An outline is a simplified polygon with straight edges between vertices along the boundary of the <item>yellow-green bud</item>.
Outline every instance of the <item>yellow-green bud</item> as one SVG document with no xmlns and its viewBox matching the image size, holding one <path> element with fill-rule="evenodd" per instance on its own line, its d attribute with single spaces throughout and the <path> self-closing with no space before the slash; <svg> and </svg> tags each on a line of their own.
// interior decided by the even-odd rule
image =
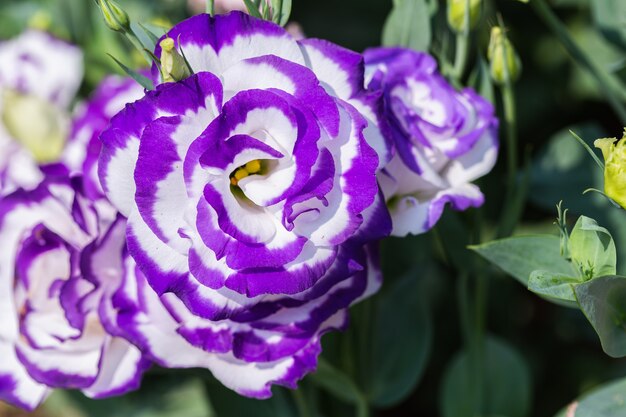
<svg viewBox="0 0 626 417">
<path fill-rule="evenodd" d="M 123 33 L 130 30 L 130 20 L 128 15 L 114 0 L 98 0 L 99 6 L 104 18 L 106 25 L 112 30 Z"/>
<path fill-rule="evenodd" d="M 184 59 L 175 47 L 174 39 L 167 37 L 160 42 L 161 52 L 160 60 L 163 82 L 175 82 L 186 78 L 192 75 Z"/>
<path fill-rule="evenodd" d="M 52 24 L 52 19 L 49 13 L 39 10 L 29 19 L 28 23 L 28 27 L 42 31 L 48 31 Z"/>
<path fill-rule="evenodd" d="M 30 151 L 37 162 L 42 163 L 57 161 L 64 147 L 69 128 L 68 117 L 54 105 L 36 96 L 22 94 L 12 90 L 4 90 L 2 98 L 2 123 L 11 137 Z"/>
<path fill-rule="evenodd" d="M 618 141 L 616 138 L 607 138 L 597 139 L 594 143 L 595 147 L 601 149 L 605 161 L 604 178 L 604 193 L 622 207 L 626 209 L 626 134 L 625 137 Z"/>
<path fill-rule="evenodd" d="M 479 21 L 482 4 L 482 0 L 448 0 L 447 15 L 449 25 L 456 33 L 462 33 L 474 28 Z M 466 22 L 469 5 L 469 27 L 466 27 Z"/>
<path fill-rule="evenodd" d="M 491 29 L 491 35 L 488 48 L 488 57 L 490 64 L 490 71 L 493 81 L 500 85 L 511 83 L 517 80 L 521 74 L 522 68 L 522 64 L 517 52 L 501 27 L 496 26 Z"/>
</svg>

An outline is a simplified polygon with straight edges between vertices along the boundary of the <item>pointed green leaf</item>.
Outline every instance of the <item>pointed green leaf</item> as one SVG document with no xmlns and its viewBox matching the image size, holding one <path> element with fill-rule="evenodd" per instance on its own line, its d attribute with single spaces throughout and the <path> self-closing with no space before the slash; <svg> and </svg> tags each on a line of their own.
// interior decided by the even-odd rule
<svg viewBox="0 0 626 417">
<path fill-rule="evenodd" d="M 141 85 L 147 90 L 154 90 L 154 86 L 152 81 L 148 78 L 131 69 L 126 66 L 113 56 L 109 54 L 109 55 L 120 67 L 126 74 L 136 81 Z"/>
<path fill-rule="evenodd" d="M 263 19 L 263 17 L 257 5 L 256 5 L 250 0 L 243 0 L 247 9 L 249 14 L 257 18 L 262 19 Z"/>
<path fill-rule="evenodd" d="M 153 32 L 151 30 L 141 23 L 137 23 L 142 30 L 146 36 L 150 43 L 150 44 L 146 45 L 146 49 L 148 49 L 152 51 L 154 50 L 156 45 L 159 41 L 160 37 Z"/>
<path fill-rule="evenodd" d="M 569 275 L 574 275 L 574 271 L 570 263 L 560 255 L 560 240 L 558 236 L 544 235 L 524 236 L 501 239 L 469 247 L 486 259 L 512 276 L 527 287 L 529 278 L 532 272 L 538 270 L 549 271 L 556 274 Z"/>
</svg>

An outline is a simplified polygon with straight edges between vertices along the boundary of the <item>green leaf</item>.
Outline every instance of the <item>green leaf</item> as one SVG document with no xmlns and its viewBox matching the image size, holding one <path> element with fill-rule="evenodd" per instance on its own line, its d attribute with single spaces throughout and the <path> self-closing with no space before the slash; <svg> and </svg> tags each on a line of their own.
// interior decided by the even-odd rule
<svg viewBox="0 0 626 417">
<path fill-rule="evenodd" d="M 126 74 L 136 81 L 147 90 L 154 90 L 154 85 L 150 79 L 131 69 L 126 66 L 113 56 L 109 54 L 109 55 Z"/>
<path fill-rule="evenodd" d="M 601 276 L 616 275 L 616 248 L 610 233 L 603 227 L 599 226 L 595 220 L 585 216 L 580 216 L 571 233 L 569 239 L 569 253 L 573 262 L 576 264 L 583 277 L 590 279 Z"/>
<path fill-rule="evenodd" d="M 263 17 L 260 12 L 258 6 L 254 4 L 251 0 L 243 0 L 247 9 L 249 14 L 257 18 L 262 19 Z"/>
<path fill-rule="evenodd" d="M 430 269 L 415 271 L 411 274 L 393 282 L 391 287 L 378 296 L 378 308 L 370 341 L 372 345 L 372 352 L 367 396 L 372 404 L 378 407 L 387 407 L 397 404 L 410 394 L 422 376 L 431 352 L 433 333 L 427 293 L 424 289 L 425 275 L 435 272 Z"/>
<path fill-rule="evenodd" d="M 547 271 L 538 270 L 531 273 L 528 283 L 528 289 L 533 292 L 537 293 L 539 295 L 565 301 L 576 302 L 576 298 L 572 286 L 580 283 L 582 279 L 560 274 L 557 274 Z"/>
<path fill-rule="evenodd" d="M 138 26 L 141 28 L 147 39 L 147 41 L 145 41 L 146 48 L 152 51 L 154 50 L 156 45 L 159 41 L 160 37 L 157 35 L 150 29 L 143 24 L 138 22 Z"/>
<path fill-rule="evenodd" d="M 574 287 L 579 306 L 599 336 L 603 350 L 611 357 L 621 357 L 626 356 L 626 277 L 618 276 L 607 276 L 594 279 Z"/>
<path fill-rule="evenodd" d="M 205 397 L 204 387 L 200 379 L 184 379 L 177 375 L 153 375 L 145 379 L 140 390 L 118 397 L 100 400 L 93 400 L 86 397 L 79 392 L 68 392 L 60 400 L 56 398 L 57 407 L 63 406 L 63 411 L 60 415 L 69 415 L 67 406 L 80 410 L 82 414 L 93 417 L 129 416 L 138 417 L 215 417 Z M 55 407 L 54 400 L 50 407 Z"/>
<path fill-rule="evenodd" d="M 402 46 L 422 51 L 428 51 L 431 40 L 431 28 L 429 7 L 425 0 L 402 0 L 395 2 L 394 7 L 391 12 L 386 21 L 383 29 L 382 44 L 386 46 Z"/>
<path fill-rule="evenodd" d="M 316 384 L 330 393 L 337 398 L 351 404 L 356 404 L 363 403 L 364 397 L 357 386 L 350 377 L 324 360 L 320 359 L 315 373 L 311 374 L 309 378 Z"/>
<path fill-rule="evenodd" d="M 524 236 L 501 239 L 470 247 L 486 259 L 512 276 L 527 287 L 529 278 L 532 272 L 538 270 L 548 271 L 556 274 L 573 275 L 574 272 L 570 263 L 560 255 L 560 240 L 557 236 L 545 235 L 537 235 L 535 236 Z"/>
<path fill-rule="evenodd" d="M 213 380 L 207 386 L 207 390 L 209 399 L 217 417 L 240 417 L 244 416 L 265 417 L 298 417 L 290 400 L 290 395 L 287 389 L 275 386 L 272 390 L 272 397 L 268 399 L 262 400 L 253 399 L 242 396 L 224 386 L 218 380 Z M 180 417 L 187 417 L 181 414 Z"/>
<path fill-rule="evenodd" d="M 622 0 L 602 0 L 600 1 L 590 1 L 591 8 L 594 21 L 606 38 L 626 51 L 626 3 Z"/>
<path fill-rule="evenodd" d="M 443 417 L 455 417 L 479 415 L 486 416 L 501 415 L 511 417 L 525 417 L 529 415 L 531 403 L 532 385 L 530 373 L 524 358 L 505 342 L 495 338 L 488 337 L 485 342 L 485 350 L 482 356 L 484 383 L 483 409 L 479 411 L 477 399 L 473 394 L 474 390 L 472 386 L 475 380 L 472 373 L 471 358 L 468 351 L 463 351 L 454 358 L 445 372 L 441 391 L 440 406 Z"/>
<path fill-rule="evenodd" d="M 591 392 L 584 395 L 578 400 L 569 405 L 555 417 L 621 417 L 626 415 L 626 379 L 620 379 L 602 385 Z"/>
</svg>

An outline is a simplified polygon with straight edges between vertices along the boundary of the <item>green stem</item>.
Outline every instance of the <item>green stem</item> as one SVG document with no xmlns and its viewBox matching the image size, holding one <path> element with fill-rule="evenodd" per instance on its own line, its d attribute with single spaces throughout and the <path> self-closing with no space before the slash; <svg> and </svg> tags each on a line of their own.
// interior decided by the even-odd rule
<svg viewBox="0 0 626 417">
<path fill-rule="evenodd" d="M 468 52 L 470 43 L 469 34 L 459 33 L 457 37 L 454 66 L 453 71 L 454 76 L 459 82 L 462 78 L 467 64 L 468 56 Z"/>
<path fill-rule="evenodd" d="M 215 5 L 215 0 L 207 0 L 206 7 L 206 13 L 212 16 L 215 14 L 215 10 L 214 3 Z"/>
<path fill-rule="evenodd" d="M 504 84 L 501 88 L 504 112 L 504 118 L 507 155 L 507 169 L 506 196 L 499 227 L 497 235 L 500 238 L 508 236 L 512 233 L 518 220 L 519 212 L 517 208 L 519 197 L 518 193 L 523 191 L 517 187 L 518 156 L 517 153 L 518 142 L 517 138 L 516 103 L 515 92 L 513 83 L 509 81 Z M 505 65 L 504 71 L 506 77 L 508 70 Z"/>
<path fill-rule="evenodd" d="M 474 298 L 474 328 L 472 344 L 470 351 L 472 358 L 475 389 L 476 407 L 477 416 L 481 416 L 484 409 L 485 380 L 484 376 L 485 364 L 485 340 L 486 316 L 487 294 L 487 278 L 481 269 L 477 267 L 476 284 Z"/>
<path fill-rule="evenodd" d="M 626 124 L 626 108 L 623 102 L 626 98 L 626 90 L 616 77 L 613 76 L 603 68 L 595 63 L 579 46 L 574 40 L 565 26 L 557 17 L 544 0 L 532 0 L 530 3 L 538 15 L 556 36 L 574 60 L 587 70 L 596 80 L 603 93 L 623 123 Z"/>
<path fill-rule="evenodd" d="M 305 396 L 303 393 L 301 388 L 292 391 L 291 392 L 295 402 L 299 417 L 313 417 L 312 413 L 311 413 Z"/>
<path fill-rule="evenodd" d="M 357 417 L 369 417 L 370 415 L 370 411 L 369 406 L 366 399 L 365 398 L 361 396 L 361 398 L 359 398 L 359 401 L 356 406 L 357 408 L 356 413 Z"/>
</svg>

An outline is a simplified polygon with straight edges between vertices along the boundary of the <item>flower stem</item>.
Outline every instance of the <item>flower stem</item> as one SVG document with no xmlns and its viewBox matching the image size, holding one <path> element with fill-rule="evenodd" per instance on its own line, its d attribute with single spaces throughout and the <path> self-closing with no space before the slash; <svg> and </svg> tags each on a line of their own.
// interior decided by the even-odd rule
<svg viewBox="0 0 626 417">
<path fill-rule="evenodd" d="M 537 14 L 550 29 L 559 40 L 574 60 L 589 72 L 596 80 L 600 88 L 614 110 L 625 125 L 626 123 L 626 108 L 623 101 L 626 100 L 626 90 L 619 80 L 593 61 L 580 47 L 574 40 L 565 26 L 557 17 L 544 0 L 532 0 L 530 3 Z"/>
<path fill-rule="evenodd" d="M 509 81 L 504 84 L 501 88 L 504 112 L 504 124 L 507 149 L 507 171 L 506 196 L 497 234 L 499 238 L 509 236 L 513 231 L 517 222 L 520 212 L 518 208 L 520 198 L 523 198 L 522 192 L 525 190 L 521 187 L 517 187 L 517 181 L 518 159 L 517 150 L 518 142 L 517 138 L 516 103 L 515 92 L 513 83 Z"/>
<path fill-rule="evenodd" d="M 460 81 L 464 74 L 467 63 L 470 40 L 468 35 L 464 33 L 458 33 L 457 36 L 455 59 L 454 65 L 453 72 L 455 79 Z"/>
<path fill-rule="evenodd" d="M 298 413 L 298 417 L 313 417 L 312 413 L 311 413 L 305 396 L 302 391 L 302 387 L 291 391 Z"/>
<path fill-rule="evenodd" d="M 206 5 L 206 13 L 212 16 L 215 14 L 215 8 L 214 6 L 215 0 L 207 0 Z"/>
</svg>

